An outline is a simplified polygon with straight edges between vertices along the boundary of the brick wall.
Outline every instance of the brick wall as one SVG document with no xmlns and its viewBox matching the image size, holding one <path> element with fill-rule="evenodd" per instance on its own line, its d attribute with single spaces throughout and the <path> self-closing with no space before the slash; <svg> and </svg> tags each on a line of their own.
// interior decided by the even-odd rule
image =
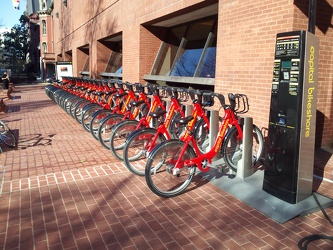
<svg viewBox="0 0 333 250">
<path fill-rule="evenodd" d="M 151 71 L 155 60 L 159 49 L 161 44 L 161 40 L 154 34 L 158 33 L 160 34 L 164 32 L 164 30 L 160 28 L 154 28 L 150 27 L 150 29 L 148 29 L 142 26 L 140 26 L 140 51 L 139 62 L 140 60 L 139 67 L 140 67 L 139 72 L 140 77 L 141 75 L 140 81 L 143 82 L 142 78 L 145 74 L 149 74 Z"/>
<path fill-rule="evenodd" d="M 308 28 L 308 1 L 290 1 L 286 0 L 276 1 L 258 1 L 224 1 L 219 7 L 219 17 L 216 86 L 216 92 L 225 93 L 229 91 L 246 93 L 250 98 L 251 107 L 249 115 L 254 117 L 256 123 L 263 127 L 267 127 L 270 101 L 270 93 L 272 77 L 275 39 L 277 33 Z M 331 101 L 332 97 L 332 54 L 333 39 L 332 28 L 326 28 L 331 22 L 329 16 L 332 10 L 333 0 L 328 0 L 329 4 L 318 1 L 316 34 L 320 40 L 320 50 L 318 84 L 318 102 L 317 107 L 318 111 L 317 124 L 317 145 L 328 145 L 332 143 L 333 133 L 332 125 L 329 121 L 333 114 Z"/>
<path fill-rule="evenodd" d="M 52 17 L 49 15 L 41 15 L 40 18 L 40 47 L 42 52 L 42 44 L 44 41 L 47 45 L 47 52 L 50 53 L 54 51 L 53 48 L 53 44 L 52 25 Z M 43 30 L 42 32 L 43 27 L 42 23 L 43 19 L 46 23 L 46 34 L 43 35 Z"/>
<path fill-rule="evenodd" d="M 270 101 L 270 95 L 276 34 L 282 32 L 303 29 L 307 29 L 308 0 L 280 0 L 276 1 L 264 0 L 243 1 L 239 0 L 226 0 L 219 1 L 218 12 L 219 25 L 218 26 L 216 76 L 215 91 L 223 93 L 234 92 L 246 93 L 250 99 L 250 111 L 248 115 L 254 117 L 255 123 L 260 127 L 267 127 Z M 82 69 L 80 55 L 75 49 L 85 44 L 89 44 L 90 56 L 90 72 L 96 77 L 103 69 L 106 58 L 103 46 L 96 41 L 115 34 L 122 34 L 123 50 L 123 80 L 135 82 L 142 81 L 143 75 L 149 73 L 154 62 L 160 43 L 157 31 L 148 26 L 156 20 L 162 20 L 173 18 L 190 11 L 201 8 L 203 4 L 211 4 L 215 1 L 183 0 L 149 1 L 145 0 L 121 0 L 84 1 L 74 0 L 68 2 L 68 6 L 64 7 L 61 1 L 54 1 L 54 13 L 59 12 L 59 18 L 54 18 L 55 38 L 55 53 L 65 56 L 66 51 L 73 51 L 73 65 L 75 75 Z M 333 132 L 331 119 L 333 114 L 332 105 L 332 88 L 333 80 L 332 71 L 333 59 L 332 52 L 333 42 L 330 11 L 332 10 L 333 0 L 317 1 L 317 21 L 316 34 L 320 40 L 319 76 L 318 87 L 318 113 L 317 134 L 322 140 L 323 146 L 332 143 L 333 137 Z"/>
<path fill-rule="evenodd" d="M 229 92 L 242 93 L 247 94 L 250 99 L 250 111 L 248 115 L 254 117 L 255 123 L 261 127 L 267 127 L 272 77 L 276 33 L 292 30 L 293 6 L 290 1 L 253 0 L 255 1 L 224 1 L 219 6 L 219 20 L 217 46 L 217 52 L 216 91 L 225 94 Z"/>
<path fill-rule="evenodd" d="M 320 39 L 319 58 L 317 103 L 317 115 L 316 142 L 317 146 L 332 146 L 333 140 L 333 124 L 331 121 L 333 114 L 332 100 L 333 94 L 333 79 L 332 75 L 333 69 L 333 58 L 332 54 L 333 42 L 333 30 L 331 25 L 333 0 L 329 0 L 325 1 L 318 1 L 317 6 L 316 25 L 315 34 Z M 308 21 L 307 17 L 308 9 L 308 1 L 295 0 L 294 17 L 294 25 L 300 29 L 307 29 Z"/>
</svg>

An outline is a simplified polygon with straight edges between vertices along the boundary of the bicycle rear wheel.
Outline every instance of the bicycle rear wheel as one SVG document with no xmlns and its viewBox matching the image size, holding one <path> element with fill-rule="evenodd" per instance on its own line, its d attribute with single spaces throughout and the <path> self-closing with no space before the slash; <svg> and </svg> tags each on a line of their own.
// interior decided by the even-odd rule
<svg viewBox="0 0 333 250">
<path fill-rule="evenodd" d="M 222 152 L 224 160 L 228 167 L 230 167 L 233 171 L 237 171 L 238 161 L 242 158 L 243 144 L 242 138 L 240 138 L 236 127 L 232 127 L 228 133 L 224 142 L 222 146 Z M 264 141 L 263 136 L 259 128 L 255 125 L 253 125 L 253 149 L 252 147 L 253 155 L 253 165 L 260 159 L 263 149 L 264 145 Z"/>
<path fill-rule="evenodd" d="M 196 166 L 188 167 L 181 167 L 177 173 L 173 173 L 175 163 L 179 160 L 181 164 L 188 159 L 194 158 L 196 155 L 192 147 L 188 146 L 185 151 L 184 155 L 180 157 L 180 153 L 185 146 L 185 142 L 178 140 L 168 140 L 158 145 L 149 155 L 147 163 L 145 170 L 145 176 L 148 187 L 156 194 L 162 197 L 168 198 L 176 196 L 182 193 L 189 185 L 195 173 Z"/>
<path fill-rule="evenodd" d="M 154 141 L 155 146 L 166 140 L 165 136 L 162 134 L 157 132 L 157 130 L 152 128 L 143 128 L 130 134 L 125 143 L 123 150 L 123 160 L 128 170 L 137 175 L 141 176 L 145 176 L 145 170 L 147 159 L 147 151 L 151 146 Z"/>
<path fill-rule="evenodd" d="M 8 147 L 12 147 L 13 148 L 17 146 L 17 140 L 15 136 L 8 126 L 4 123 L 5 122 L 0 121 L 0 141 L 4 142 Z"/>
<path fill-rule="evenodd" d="M 210 141 L 209 134 L 209 126 L 203 118 L 196 122 L 194 130 L 194 137 L 198 147 L 201 153 L 205 153 L 208 151 L 209 147 L 209 139 Z"/>
<path fill-rule="evenodd" d="M 179 125 L 181 124 L 177 123 L 177 120 L 181 119 L 182 117 L 181 113 L 177 112 L 179 113 L 174 114 L 173 118 L 172 118 L 168 128 L 171 138 L 176 139 L 180 138 L 185 132 L 186 128 L 186 125 Z"/>
<path fill-rule="evenodd" d="M 139 122 L 135 120 L 124 120 L 113 127 L 111 131 L 110 142 L 109 146 L 112 153 L 115 157 L 121 160 L 123 160 L 123 151 L 127 137 L 135 130 Z"/>
</svg>

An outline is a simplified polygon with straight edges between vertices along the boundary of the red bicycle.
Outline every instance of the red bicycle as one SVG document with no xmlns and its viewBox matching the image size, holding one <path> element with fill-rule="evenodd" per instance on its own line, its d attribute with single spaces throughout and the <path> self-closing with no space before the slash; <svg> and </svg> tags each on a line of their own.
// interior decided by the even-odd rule
<svg viewBox="0 0 333 250">
<path fill-rule="evenodd" d="M 162 197 L 172 197 L 180 194 L 189 186 L 197 168 L 203 172 L 207 172 L 212 167 L 218 167 L 213 162 L 213 158 L 221 152 L 227 166 L 234 170 L 237 170 L 237 164 L 242 155 L 242 149 L 243 131 L 238 118 L 237 114 L 247 112 L 249 108 L 246 95 L 239 94 L 236 95 L 228 94 L 230 105 L 226 105 L 224 95 L 213 93 L 211 95 L 218 98 L 224 110 L 224 116 L 213 146 L 208 152 L 204 153 L 201 152 L 195 138 L 194 130 L 190 126 L 194 119 L 190 116 L 180 119 L 179 123 L 184 124 L 188 124 L 185 136 L 181 139 L 176 139 L 165 141 L 156 146 L 149 155 L 145 170 L 145 176 L 148 187 L 156 194 Z M 262 152 L 264 143 L 261 131 L 254 125 L 253 135 L 254 139 L 253 153 L 254 161 L 258 160 Z"/>
<path fill-rule="evenodd" d="M 128 90 L 126 98 L 121 99 L 119 106 L 114 108 L 112 113 L 106 115 L 101 119 L 92 119 L 90 123 L 91 128 L 91 132 L 96 139 L 100 141 L 100 142 L 104 147 L 109 148 L 110 133 L 113 127 L 120 122 L 124 120 L 134 120 L 146 116 L 147 113 L 151 106 L 150 101 L 147 96 L 145 92 L 145 88 L 140 84 L 139 83 L 132 85 L 127 85 Z M 134 86 L 135 90 L 132 90 Z M 138 94 L 138 96 L 135 95 Z"/>
<path fill-rule="evenodd" d="M 205 143 L 208 136 L 210 127 L 208 118 L 206 112 L 203 107 L 212 105 L 212 102 L 202 102 L 202 91 L 190 91 L 183 89 L 176 89 L 177 92 L 183 93 L 182 98 L 175 97 L 171 99 L 171 105 L 167 114 L 165 123 L 163 123 L 156 128 L 142 128 L 130 134 L 125 143 L 123 151 L 123 159 L 126 167 L 133 173 L 141 176 L 145 175 L 145 168 L 148 154 L 153 150 L 155 146 L 159 144 L 163 141 L 168 141 L 172 138 L 183 138 L 185 131 L 185 125 L 178 122 L 184 116 L 180 102 L 187 102 L 188 97 L 190 94 L 193 104 L 192 117 L 193 117 L 192 121 L 188 124 L 189 129 L 193 130 L 195 135 L 194 137 L 198 146 L 201 151 L 205 152 L 206 143 Z M 171 138 L 168 128 L 176 131 Z M 156 117 L 160 114 L 153 113 L 149 114 Z M 178 111 L 180 115 L 175 115 L 175 111 Z"/>
</svg>

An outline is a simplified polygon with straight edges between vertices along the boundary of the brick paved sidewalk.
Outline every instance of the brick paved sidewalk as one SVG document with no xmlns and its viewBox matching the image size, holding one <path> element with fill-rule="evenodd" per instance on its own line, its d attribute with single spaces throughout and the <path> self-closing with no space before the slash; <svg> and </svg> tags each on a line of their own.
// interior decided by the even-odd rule
<svg viewBox="0 0 333 250">
<path fill-rule="evenodd" d="M 0 154 L 1 191 L 0 208 L 0 248 L 9 249 L 179 249 L 297 249 L 297 243 L 301 238 L 310 234 L 324 234 L 333 236 L 333 228 L 320 211 L 305 217 L 298 217 L 281 225 L 213 185 L 197 176 L 186 193 L 171 199 L 163 199 L 153 194 L 146 186 L 144 178 L 133 175 L 126 170 L 122 163 L 118 161 L 72 118 L 46 96 L 43 84 L 17 86 L 13 100 L 6 101 L 10 108 L 7 114 L 1 114 L 0 119 L 5 120 L 19 138 L 18 148 L 13 150 L 3 146 L 4 153 Z M 333 249 L 333 242 L 319 240 L 309 245 L 309 249 Z M 333 218 L 333 208 L 326 208 L 328 215 Z"/>
</svg>

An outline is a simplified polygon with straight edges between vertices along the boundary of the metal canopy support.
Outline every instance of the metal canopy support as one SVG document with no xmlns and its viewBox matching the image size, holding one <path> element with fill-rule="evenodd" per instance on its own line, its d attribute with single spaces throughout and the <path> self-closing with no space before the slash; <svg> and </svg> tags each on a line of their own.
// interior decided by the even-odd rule
<svg viewBox="0 0 333 250">
<path fill-rule="evenodd" d="M 308 19 L 309 17 L 308 24 L 308 32 L 315 34 L 316 15 L 316 12 L 317 0 L 309 0 L 309 6 Z"/>
</svg>

